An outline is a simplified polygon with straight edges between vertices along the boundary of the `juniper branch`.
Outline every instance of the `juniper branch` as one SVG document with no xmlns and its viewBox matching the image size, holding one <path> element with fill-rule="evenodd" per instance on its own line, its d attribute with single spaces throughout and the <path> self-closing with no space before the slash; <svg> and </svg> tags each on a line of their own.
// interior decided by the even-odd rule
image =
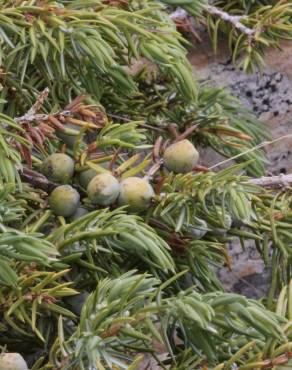
<svg viewBox="0 0 292 370">
<path fill-rule="evenodd" d="M 255 185 L 258 185 L 264 187 L 281 188 L 285 187 L 290 186 L 292 185 L 292 174 L 291 174 L 286 175 L 282 174 L 277 176 L 263 177 L 256 179 L 250 179 L 249 182 Z"/>
<path fill-rule="evenodd" d="M 210 14 L 216 16 L 220 18 L 224 21 L 226 21 L 230 23 L 236 28 L 251 38 L 255 33 L 257 31 L 246 26 L 241 22 L 245 19 L 246 19 L 246 16 L 237 16 L 231 15 L 228 13 L 214 6 L 210 5 L 209 5 L 204 9 Z M 177 9 L 169 15 L 173 20 L 180 19 L 186 19 L 188 18 L 188 14 L 184 9 L 180 8 Z"/>
<path fill-rule="evenodd" d="M 49 88 L 46 87 L 43 91 L 39 94 L 35 103 L 29 110 L 26 115 L 27 116 L 29 117 L 35 115 L 41 107 L 48 96 L 49 94 Z"/>
<path fill-rule="evenodd" d="M 251 39 L 254 34 L 255 34 L 256 30 L 254 29 L 249 28 L 242 23 L 242 19 L 243 20 L 247 18 L 244 16 L 237 16 L 231 15 L 224 11 L 214 6 L 210 5 L 206 7 L 207 12 L 208 12 L 212 15 L 214 15 L 220 17 L 221 19 L 230 23 L 236 28 L 245 34 Z"/>
<path fill-rule="evenodd" d="M 24 167 L 22 172 L 20 174 L 21 178 L 26 182 L 30 184 L 35 188 L 37 188 L 43 190 L 47 192 L 51 192 L 52 190 L 58 186 L 59 185 L 55 183 L 50 181 L 43 175 L 36 171 L 31 170 L 25 167 Z"/>
</svg>

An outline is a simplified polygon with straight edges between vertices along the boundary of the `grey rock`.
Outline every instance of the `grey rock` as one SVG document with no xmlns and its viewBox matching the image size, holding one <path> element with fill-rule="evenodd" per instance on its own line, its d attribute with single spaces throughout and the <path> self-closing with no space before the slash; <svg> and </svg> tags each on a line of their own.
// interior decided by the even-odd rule
<svg viewBox="0 0 292 370">
<path fill-rule="evenodd" d="M 223 61 L 228 59 L 227 54 L 221 55 L 219 64 L 210 52 L 204 66 L 200 65 L 200 75 L 211 79 L 215 85 L 228 87 L 232 95 L 239 98 L 243 104 L 255 113 L 260 119 L 264 121 L 270 130 L 274 139 L 291 133 L 292 111 L 292 49 L 291 44 L 286 44 L 285 58 L 277 51 L 272 51 L 267 61 L 269 65 L 262 73 L 246 74 L 239 70 L 234 69 L 230 64 Z M 231 272 L 224 268 L 218 271 L 219 277 L 227 290 L 239 292 L 250 297 L 263 297 L 269 289 L 271 278 L 269 266 L 265 266 L 253 243 L 247 241 L 244 252 L 236 237 L 227 250 L 233 262 Z M 274 174 L 286 172 L 292 172 L 292 139 L 288 138 L 270 146 L 267 152 L 269 163 L 267 171 Z M 201 164 L 208 166 L 220 162 L 223 158 L 209 149 L 201 152 Z M 195 66 L 195 60 L 192 56 L 192 61 Z"/>
</svg>

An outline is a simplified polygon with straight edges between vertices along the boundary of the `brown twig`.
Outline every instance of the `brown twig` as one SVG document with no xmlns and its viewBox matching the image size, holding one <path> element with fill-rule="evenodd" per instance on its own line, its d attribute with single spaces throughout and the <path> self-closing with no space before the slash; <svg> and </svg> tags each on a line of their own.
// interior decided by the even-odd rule
<svg viewBox="0 0 292 370">
<path fill-rule="evenodd" d="M 167 239 L 168 244 L 172 247 L 173 251 L 178 254 L 184 254 L 187 246 L 188 241 L 180 237 L 180 235 L 176 233 L 171 231 L 168 226 L 164 224 L 160 221 L 153 218 L 152 218 L 148 221 L 151 226 L 157 227 L 168 232 L 169 232 L 169 236 Z"/>
<path fill-rule="evenodd" d="M 49 93 L 49 89 L 47 88 L 45 88 L 38 96 L 35 103 L 34 104 L 28 111 L 28 112 L 23 115 L 23 116 L 15 118 L 15 121 L 20 122 L 29 122 L 34 121 L 36 116 L 40 116 L 37 113 L 43 104 Z"/>
<path fill-rule="evenodd" d="M 154 174 L 159 170 L 162 164 L 162 160 L 160 160 L 155 163 L 155 164 L 151 166 L 149 170 L 148 170 L 146 175 L 145 178 L 149 180 L 153 178 Z"/>
<path fill-rule="evenodd" d="M 112 171 L 113 171 L 115 165 L 119 155 L 121 151 L 121 148 L 117 148 L 119 149 L 115 150 L 114 154 L 109 164 L 109 170 Z"/>
<path fill-rule="evenodd" d="M 30 115 L 35 115 L 39 110 L 48 96 L 49 94 L 49 89 L 47 86 L 38 96 L 35 103 L 29 110 L 27 113 L 27 115 L 32 116 Z"/>
<path fill-rule="evenodd" d="M 26 167 L 24 167 L 22 171 L 20 173 L 21 178 L 26 182 L 33 186 L 35 188 L 37 188 L 49 193 L 55 189 L 57 187 L 61 185 L 50 180 L 42 174 L 36 171 L 30 169 Z M 86 194 L 82 189 L 80 186 L 73 184 L 72 186 L 80 193 L 85 195 Z"/>
<path fill-rule="evenodd" d="M 152 153 L 152 157 L 154 162 L 158 162 L 160 158 L 160 152 L 163 139 L 162 136 L 159 136 L 155 142 Z"/>
<path fill-rule="evenodd" d="M 168 125 L 167 128 L 170 133 L 174 138 L 175 139 L 177 139 L 179 136 L 180 135 L 177 130 L 177 125 L 174 123 L 172 123 Z"/>
<path fill-rule="evenodd" d="M 37 172 L 32 170 L 25 167 L 24 167 L 22 172 L 20 174 L 21 178 L 25 181 L 32 185 L 34 188 L 38 188 L 46 192 L 50 192 L 60 184 L 58 184 L 50 181 L 43 175 Z"/>
<path fill-rule="evenodd" d="M 77 97 L 65 107 L 65 111 L 66 110 L 71 112 L 77 109 L 77 107 L 79 107 L 81 103 L 86 97 L 86 95 L 81 95 Z"/>
<path fill-rule="evenodd" d="M 287 363 L 292 357 L 292 352 L 288 352 L 286 353 L 281 355 L 272 360 L 268 360 L 264 361 L 266 362 L 262 367 L 263 370 L 266 370 L 275 368 L 275 366 L 287 364 Z"/>
<path fill-rule="evenodd" d="M 163 133 L 164 131 L 165 133 L 165 129 L 154 126 L 149 125 L 144 123 L 138 124 L 139 127 L 150 129 L 155 131 Z"/>
<path fill-rule="evenodd" d="M 187 138 L 190 134 L 197 130 L 198 126 L 199 125 L 194 125 L 190 127 L 185 130 L 182 134 L 178 135 L 174 141 L 175 142 L 177 142 Z"/>
<path fill-rule="evenodd" d="M 53 127 L 57 129 L 64 130 L 64 125 L 60 122 L 68 122 L 79 126 L 88 128 L 97 129 L 103 127 L 103 117 L 98 117 L 98 113 L 102 112 L 92 112 L 85 106 L 82 103 L 86 96 L 79 96 L 66 106 L 64 110 L 53 114 L 39 114 L 37 113 L 44 101 L 47 97 L 49 93 L 49 89 L 47 87 L 44 91 L 39 94 L 35 103 L 29 110 L 26 114 L 20 117 L 16 117 L 15 121 L 22 123 L 37 122 L 49 122 Z M 85 115 L 87 119 L 86 121 L 72 117 L 74 114 L 81 115 Z M 91 122 L 95 117 L 98 122 Z"/>
<path fill-rule="evenodd" d="M 196 165 L 193 169 L 193 171 L 198 172 L 210 172 L 209 168 L 204 166 L 198 165 Z"/>
</svg>

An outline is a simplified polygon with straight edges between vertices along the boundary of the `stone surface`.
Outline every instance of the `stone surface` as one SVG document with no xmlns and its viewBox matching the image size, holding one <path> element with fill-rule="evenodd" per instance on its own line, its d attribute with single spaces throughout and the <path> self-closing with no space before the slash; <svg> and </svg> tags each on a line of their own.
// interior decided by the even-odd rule
<svg viewBox="0 0 292 370">
<path fill-rule="evenodd" d="M 292 172 L 292 42 L 283 42 L 281 50 L 273 49 L 269 50 L 266 55 L 266 65 L 262 73 L 247 74 L 235 68 L 230 62 L 230 55 L 226 43 L 220 42 L 217 57 L 213 52 L 207 35 L 202 34 L 202 43 L 198 44 L 194 39 L 194 48 L 190 51 L 189 58 L 194 67 L 194 71 L 201 79 L 209 79 L 220 86 L 224 86 L 230 90 L 232 94 L 238 97 L 244 105 L 251 109 L 258 118 L 267 124 L 274 139 L 290 134 L 291 136 L 282 139 L 266 147 L 266 152 L 270 163 L 267 168 L 267 172 L 275 174 Z M 270 283 L 270 269 L 265 266 L 252 241 L 246 243 L 244 252 L 238 240 L 234 240 L 229 246 L 229 252 L 232 259 L 232 272 L 222 268 L 218 273 L 220 278 L 227 290 L 238 292 L 250 297 L 261 297 L 267 293 Z M 223 158 L 209 148 L 201 152 L 201 164 L 209 166 L 220 162 Z"/>
<path fill-rule="evenodd" d="M 273 174 L 292 172 L 292 42 L 287 42 L 282 44 L 282 50 L 272 49 L 267 52 L 266 57 L 266 65 L 262 73 L 246 74 L 233 66 L 230 62 L 230 55 L 225 43 L 221 43 L 218 49 L 219 51 L 218 55 L 214 56 L 210 43 L 206 35 L 202 35 L 203 40 L 201 44 L 197 43 L 195 48 L 190 51 L 189 58 L 194 67 L 195 73 L 202 78 L 210 79 L 220 86 L 224 86 L 230 90 L 232 94 L 238 97 L 244 105 L 251 109 L 258 118 L 265 122 L 272 134 L 272 140 L 286 135 L 291 133 L 291 137 L 287 137 L 267 146 L 266 151 L 270 164 L 267 169 Z M 202 159 L 207 165 L 217 163 L 222 158 L 208 149 Z"/>
<path fill-rule="evenodd" d="M 229 291 L 235 291 L 249 297 L 260 298 L 266 294 L 268 289 L 271 276 L 270 268 L 265 266 L 262 259 L 256 249 L 253 241 L 247 241 L 245 244 L 245 251 L 243 251 L 239 242 L 235 239 L 228 247 L 232 262 L 232 272 L 225 268 L 219 269 L 218 275 L 225 288 Z"/>
</svg>

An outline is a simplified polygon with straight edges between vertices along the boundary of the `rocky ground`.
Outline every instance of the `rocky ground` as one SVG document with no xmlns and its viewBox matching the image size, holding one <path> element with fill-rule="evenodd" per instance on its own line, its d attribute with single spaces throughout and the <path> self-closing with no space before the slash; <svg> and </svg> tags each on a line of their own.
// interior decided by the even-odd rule
<svg viewBox="0 0 292 370">
<path fill-rule="evenodd" d="M 234 67 L 230 62 L 230 56 L 225 43 L 218 46 L 219 54 L 214 56 L 207 36 L 202 34 L 202 40 L 200 44 L 194 41 L 194 48 L 190 52 L 189 58 L 194 67 L 194 71 L 203 79 L 207 78 L 213 80 L 217 85 L 226 87 L 241 100 L 244 105 L 250 108 L 259 119 L 266 123 L 270 130 L 274 139 L 291 133 L 291 137 L 287 137 L 271 145 L 267 146 L 266 150 L 269 161 L 268 172 L 275 174 L 292 172 L 292 42 L 282 43 L 282 50 L 269 50 L 266 56 L 266 66 L 262 72 L 248 75 Z M 252 242 L 246 244 L 246 251 L 243 252 L 239 243 L 234 242 L 228 248 L 233 261 L 233 271 L 220 270 L 219 275 L 228 290 L 236 291 L 251 297 L 261 297 L 266 293 L 270 282 L 270 270 L 263 263 Z M 208 165 L 218 163 L 222 158 L 209 149 L 203 154 L 202 163 Z"/>
</svg>

